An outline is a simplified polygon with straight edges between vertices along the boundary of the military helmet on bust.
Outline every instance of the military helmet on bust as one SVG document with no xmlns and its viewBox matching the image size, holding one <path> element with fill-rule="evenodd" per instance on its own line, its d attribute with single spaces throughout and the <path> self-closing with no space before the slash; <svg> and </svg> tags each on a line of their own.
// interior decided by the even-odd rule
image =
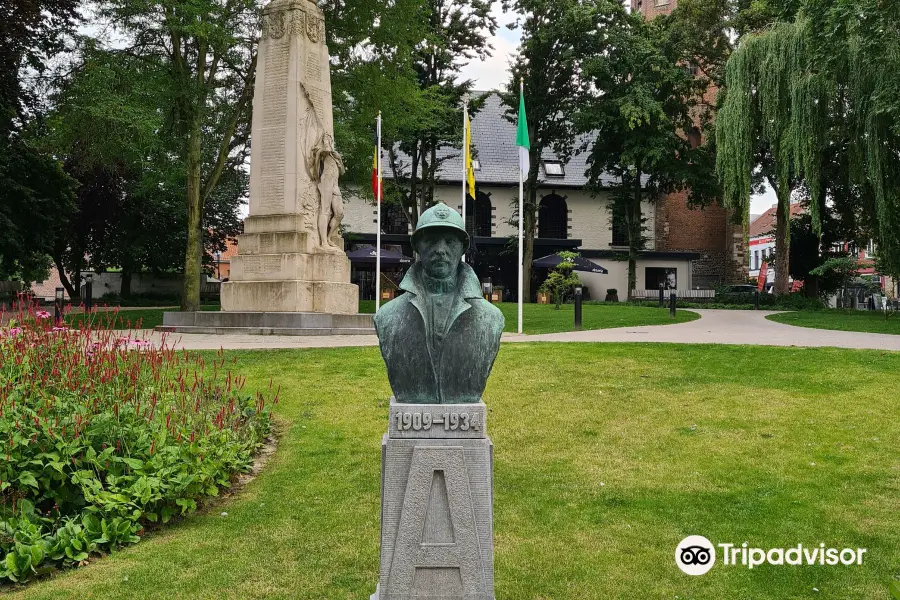
<svg viewBox="0 0 900 600">
<path fill-rule="evenodd" d="M 465 229 L 462 216 L 455 210 L 443 203 L 439 203 L 424 212 L 419 218 L 418 223 L 411 239 L 412 247 L 416 248 L 417 241 L 421 236 L 420 232 L 430 229 L 443 228 L 450 230 L 457 234 L 463 242 L 463 248 L 468 250 L 469 244 L 469 236 Z"/>
</svg>

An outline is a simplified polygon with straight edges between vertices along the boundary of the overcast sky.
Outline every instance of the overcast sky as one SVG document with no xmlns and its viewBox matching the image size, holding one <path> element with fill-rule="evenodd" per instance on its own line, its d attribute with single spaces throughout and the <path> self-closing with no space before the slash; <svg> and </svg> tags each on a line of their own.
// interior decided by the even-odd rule
<svg viewBox="0 0 900 600">
<path fill-rule="evenodd" d="M 520 40 L 521 34 L 520 30 L 511 30 L 509 26 L 515 19 L 515 15 L 503 13 L 500 2 L 493 2 L 493 12 L 497 18 L 498 26 L 496 34 L 492 39 L 492 44 L 494 48 L 493 55 L 484 61 L 475 61 L 464 67 L 462 71 L 462 77 L 475 80 L 475 90 L 484 91 L 497 89 L 506 84 L 509 78 L 509 63 L 511 55 L 515 53 Z M 753 198 L 751 205 L 751 214 L 761 214 L 773 206 L 778 200 L 770 190 L 765 194 Z"/>
</svg>

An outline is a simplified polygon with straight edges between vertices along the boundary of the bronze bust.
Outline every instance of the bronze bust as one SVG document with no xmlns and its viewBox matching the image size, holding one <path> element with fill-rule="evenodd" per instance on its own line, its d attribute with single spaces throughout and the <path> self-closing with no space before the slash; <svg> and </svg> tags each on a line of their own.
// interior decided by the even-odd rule
<svg viewBox="0 0 900 600">
<path fill-rule="evenodd" d="M 399 286 L 405 293 L 382 307 L 374 319 L 392 390 L 398 403 L 431 404 L 479 403 L 498 351 L 505 320 L 500 310 L 482 298 L 480 283 L 473 269 L 461 260 L 470 242 L 459 213 L 440 202 L 422 214 L 412 238 L 412 244 L 419 257 Z"/>
</svg>

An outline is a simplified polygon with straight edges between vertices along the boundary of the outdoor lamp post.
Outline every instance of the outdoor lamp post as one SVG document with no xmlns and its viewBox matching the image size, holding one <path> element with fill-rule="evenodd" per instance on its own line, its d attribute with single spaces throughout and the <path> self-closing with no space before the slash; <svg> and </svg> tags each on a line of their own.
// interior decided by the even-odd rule
<svg viewBox="0 0 900 600">
<path fill-rule="evenodd" d="M 670 295 L 670 314 L 671 318 L 676 318 L 677 297 L 676 293 L 672 292 Z"/>
<path fill-rule="evenodd" d="M 574 289 L 574 329 L 579 332 L 582 328 L 582 310 L 583 288 L 581 285 L 576 285 Z"/>
<path fill-rule="evenodd" d="M 85 294 L 84 302 L 85 312 L 89 314 L 92 312 L 92 275 L 87 275 L 85 281 Z"/>
<path fill-rule="evenodd" d="M 65 289 L 62 287 L 57 287 L 55 290 L 55 299 L 54 320 L 58 325 L 62 320 L 62 311 L 65 294 Z"/>
</svg>

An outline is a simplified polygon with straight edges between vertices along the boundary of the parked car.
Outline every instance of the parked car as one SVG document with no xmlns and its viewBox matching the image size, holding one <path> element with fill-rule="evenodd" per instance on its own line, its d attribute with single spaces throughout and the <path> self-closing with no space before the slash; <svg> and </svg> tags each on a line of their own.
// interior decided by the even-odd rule
<svg viewBox="0 0 900 600">
<path fill-rule="evenodd" d="M 730 285 L 725 287 L 722 294 L 752 294 L 759 290 L 757 286 L 749 284 L 739 284 L 735 285 Z"/>
</svg>

